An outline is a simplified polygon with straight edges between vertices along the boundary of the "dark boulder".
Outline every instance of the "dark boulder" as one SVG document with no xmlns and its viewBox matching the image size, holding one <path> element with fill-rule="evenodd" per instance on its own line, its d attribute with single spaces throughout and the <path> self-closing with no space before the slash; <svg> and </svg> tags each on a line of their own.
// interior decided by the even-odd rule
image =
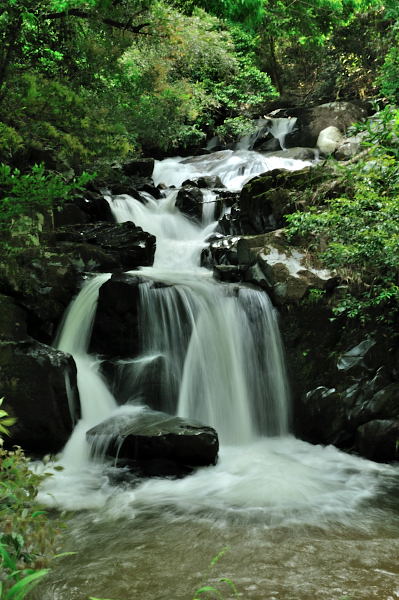
<svg viewBox="0 0 399 600">
<path fill-rule="evenodd" d="M 27 314 L 25 310 L 18 306 L 12 298 L 8 296 L 0 295 L 0 340 L 8 340 L 19 341 L 28 338 L 27 329 Z"/>
<path fill-rule="evenodd" d="M 225 187 L 221 180 L 219 176 L 215 175 L 210 175 L 208 176 L 203 176 L 197 179 L 196 182 L 199 188 L 206 188 L 210 189 L 215 188 L 223 188 Z"/>
<path fill-rule="evenodd" d="M 72 297 L 76 294 L 80 280 L 78 272 L 68 257 L 51 249 L 44 251 L 38 248 L 28 248 L 0 263 L 0 292 L 12 297 L 18 305 L 27 311 L 27 330 L 30 335 L 47 343 L 51 342 L 59 322 Z"/>
<path fill-rule="evenodd" d="M 187 187 L 179 190 L 176 200 L 175 205 L 182 213 L 195 220 L 201 222 L 202 218 L 203 206 L 203 193 L 199 188 L 195 187 Z"/>
<path fill-rule="evenodd" d="M 76 366 L 71 356 L 46 345 L 31 340 L 22 342 L 4 341 L 0 342 L 0 395 L 5 397 L 5 410 L 18 420 L 11 430 L 11 443 L 20 445 L 29 452 L 41 454 L 57 452 L 64 446 L 72 431 L 73 421 L 71 414 L 78 419 L 80 408 L 76 379 Z"/>
<path fill-rule="evenodd" d="M 389 462 L 399 460 L 399 448 L 398 444 L 399 436 L 399 419 L 392 420 L 384 419 L 377 419 L 369 422 L 359 427 L 357 431 L 355 447 L 361 455 L 369 459 L 380 462 Z"/>
<path fill-rule="evenodd" d="M 221 233 L 224 235 L 235 235 L 243 233 L 242 232 L 240 209 L 237 201 L 231 208 L 231 210 L 224 213 L 222 217 L 219 221 L 216 231 Z"/>
<path fill-rule="evenodd" d="M 328 127 L 332 126 L 337 127 L 342 133 L 351 125 L 356 122 L 363 120 L 366 116 L 366 112 L 361 106 L 348 102 L 332 102 L 314 107 L 304 107 L 285 109 L 281 109 L 273 116 L 280 117 L 297 117 L 296 125 L 294 130 L 285 137 L 285 144 L 287 148 L 298 147 L 315 147 L 320 132 Z"/>
<path fill-rule="evenodd" d="M 234 236 L 224 236 L 216 233 L 210 241 L 209 246 L 202 251 L 201 258 L 201 265 L 211 269 L 216 265 L 238 265 L 237 250 L 237 242 L 240 237 Z"/>
<path fill-rule="evenodd" d="M 314 443 L 333 444 L 339 447 L 347 447 L 351 442 L 353 438 L 347 425 L 347 407 L 341 394 L 334 388 L 329 389 L 323 386 L 320 386 L 315 389 L 307 393 L 302 403 L 302 409 L 306 416 L 302 421 L 302 435 L 309 441 Z"/>
<path fill-rule="evenodd" d="M 197 422 L 169 415 L 165 413 L 145 410 L 139 413 L 122 413 L 104 421 L 87 432 L 87 437 L 90 443 L 98 447 L 103 441 L 107 446 L 107 453 L 111 456 L 134 461 L 145 466 L 150 461 L 169 461 L 182 468 L 213 465 L 217 462 L 218 448 L 218 437 L 216 432 L 213 428 L 205 426 Z"/>
<path fill-rule="evenodd" d="M 155 237 L 148 233 L 143 231 L 141 227 L 136 227 L 131 221 L 121 223 L 109 223 L 101 222 L 93 224 L 75 225 L 58 229 L 53 236 L 54 243 L 65 242 L 92 244 L 99 247 L 109 255 L 113 256 L 118 262 L 121 267 L 125 269 L 134 269 L 140 266 L 152 266 L 154 257 L 156 244 Z"/>
<path fill-rule="evenodd" d="M 89 190 L 85 192 L 84 196 L 78 197 L 74 199 L 74 204 L 86 215 L 86 219 L 79 221 L 75 221 L 75 223 L 79 222 L 83 223 L 87 221 L 90 222 L 106 221 L 111 222 L 115 222 L 108 202 L 101 192 Z M 73 222 L 65 223 L 56 221 L 56 226 L 60 226 L 68 224 L 73 224 Z M 61 210 L 61 219 L 62 215 L 63 210 Z"/>
<path fill-rule="evenodd" d="M 116 274 L 100 287 L 97 307 L 90 345 L 90 352 L 102 355 L 107 358 L 129 358 L 137 355 L 140 349 L 139 338 L 139 314 L 140 291 L 139 287 L 146 280 L 138 276 L 126 274 Z"/>
<path fill-rule="evenodd" d="M 355 426 L 359 426 L 363 425 L 369 421 L 384 419 L 399 419 L 399 383 L 395 382 L 390 384 L 374 393 L 370 387 L 370 383 L 375 390 L 375 386 L 381 385 L 381 379 L 379 376 L 376 383 L 374 383 L 375 378 L 370 381 L 360 382 L 357 386 L 353 386 L 352 393 L 356 394 L 356 401 L 353 408 L 350 412 L 349 416 L 351 423 Z"/>
<path fill-rule="evenodd" d="M 241 232 L 245 234 L 255 234 L 268 232 L 282 227 L 286 225 L 284 217 L 297 209 L 297 201 L 302 192 L 318 184 L 326 178 L 326 170 L 319 167 L 306 167 L 300 170 L 292 171 L 284 169 L 275 169 L 253 178 L 242 189 L 239 200 Z"/>
<path fill-rule="evenodd" d="M 155 162 L 153 158 L 139 158 L 123 164 L 122 169 L 123 173 L 128 176 L 138 177 L 142 177 L 147 178 L 152 176 L 153 171 Z"/>
</svg>

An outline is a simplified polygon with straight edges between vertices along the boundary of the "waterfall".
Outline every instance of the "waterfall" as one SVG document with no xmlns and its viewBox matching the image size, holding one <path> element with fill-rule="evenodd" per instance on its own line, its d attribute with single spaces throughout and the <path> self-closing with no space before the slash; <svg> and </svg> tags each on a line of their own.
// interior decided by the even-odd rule
<svg viewBox="0 0 399 600">
<path fill-rule="evenodd" d="M 112 276 L 108 273 L 99 275 L 87 281 L 79 294 L 68 308 L 55 341 L 56 348 L 73 355 L 77 369 L 77 377 L 81 406 L 81 418 L 77 425 L 62 454 L 62 463 L 73 468 L 89 463 L 89 447 L 86 441 L 86 431 L 101 420 L 107 417 L 116 408 L 116 402 L 99 370 L 99 363 L 96 358 L 88 354 L 90 339 L 96 308 L 99 288 Z"/>
<path fill-rule="evenodd" d="M 127 195 L 107 196 L 114 217 L 119 223 L 129 220 L 156 236 L 157 244 L 154 266 L 140 269 L 140 275 L 146 280 L 140 285 L 141 355 L 117 362 L 115 383 L 120 400 L 138 404 L 144 401 L 150 390 L 157 388 L 157 397 L 152 399 L 152 408 L 196 419 L 217 429 L 221 443 L 234 444 L 248 443 L 261 435 L 273 436 L 287 434 L 289 421 L 289 395 L 276 313 L 265 293 L 246 287 L 218 283 L 213 280 L 209 271 L 200 267 L 200 254 L 216 224 L 213 220 L 217 195 L 213 190 L 203 190 L 202 225 L 194 222 L 181 213 L 175 206 L 178 190 L 169 188 L 159 201 L 142 191 L 139 199 Z M 109 278 L 111 274 L 101 274 L 86 282 L 78 296 L 70 306 L 56 341 L 58 348 L 73 355 L 77 365 L 82 417 L 63 454 L 64 461 L 68 462 L 70 454 L 76 455 L 75 446 L 88 457 L 84 436 L 85 431 L 117 410 L 117 404 L 100 371 L 98 358 L 87 354 L 99 289 Z M 199 175 L 218 175 L 224 184 L 233 189 L 241 186 L 246 179 L 270 166 L 260 154 L 246 151 L 226 152 L 189 159 L 167 159 L 155 164 L 154 181 L 174 185 Z M 303 162 L 278 159 L 279 165 L 296 169 L 303 166 Z M 163 282 L 158 286 L 151 285 L 151 281 Z"/>
<path fill-rule="evenodd" d="M 237 150 L 252 150 L 259 138 L 269 133 L 278 141 L 282 150 L 286 150 L 285 141 L 288 134 L 294 131 L 296 125 L 297 119 L 296 117 L 283 118 L 275 117 L 257 119 L 255 126 L 255 131 L 245 135 L 240 139 L 237 145 Z"/>
</svg>

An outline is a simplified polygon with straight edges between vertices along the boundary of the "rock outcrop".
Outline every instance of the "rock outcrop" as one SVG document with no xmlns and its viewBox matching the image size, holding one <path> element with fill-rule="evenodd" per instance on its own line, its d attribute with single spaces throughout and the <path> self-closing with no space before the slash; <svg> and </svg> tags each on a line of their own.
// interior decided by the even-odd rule
<svg viewBox="0 0 399 600">
<path fill-rule="evenodd" d="M 79 397 L 77 389 L 75 364 L 71 356 L 33 340 L 23 341 L 0 341 L 0 368 L 1 394 L 5 399 L 4 408 L 9 414 L 17 419 L 16 424 L 11 429 L 11 443 L 20 445 L 29 452 L 41 455 L 56 452 L 62 449 L 71 434 L 74 422 L 80 413 Z"/>
<path fill-rule="evenodd" d="M 153 475 L 164 475 L 166 465 L 172 475 L 184 475 L 195 467 L 212 465 L 216 464 L 219 446 L 217 434 L 214 429 L 205 426 L 197 422 L 172 416 L 164 413 L 146 410 L 142 411 L 131 411 L 127 410 L 104 421 L 87 432 L 87 439 L 94 448 L 102 447 L 108 455 L 116 458 L 123 465 L 129 466 L 133 471 L 149 473 Z"/>
</svg>

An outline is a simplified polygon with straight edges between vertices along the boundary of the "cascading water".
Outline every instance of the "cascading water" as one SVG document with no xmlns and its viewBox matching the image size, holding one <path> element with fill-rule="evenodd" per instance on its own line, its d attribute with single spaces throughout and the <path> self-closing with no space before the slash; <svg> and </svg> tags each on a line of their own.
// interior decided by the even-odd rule
<svg viewBox="0 0 399 600">
<path fill-rule="evenodd" d="M 349 582 L 358 581 L 356 599 L 387 598 L 362 593 L 362 576 L 348 567 L 345 582 L 335 583 L 323 572 L 300 574 L 289 586 L 286 574 L 299 569 L 289 557 L 294 547 L 311 564 L 313 554 L 329 565 L 336 556 L 336 537 L 341 527 L 347 537 L 366 539 L 374 525 L 373 498 L 378 497 L 379 481 L 389 482 L 394 468 L 376 464 L 327 448 L 312 446 L 289 436 L 289 395 L 276 313 L 264 292 L 237 285 L 216 283 L 210 272 L 199 266 L 201 251 L 214 227 L 215 193 L 205 191 L 202 225 L 185 217 L 175 207 L 177 190 L 168 190 L 159 201 L 144 193 L 139 201 L 126 195 L 107 198 L 117 221 L 131 220 L 158 238 L 154 266 L 140 269 L 141 355 L 118 362 L 114 383 L 119 399 L 130 403 L 119 408 L 99 370 L 99 359 L 87 354 L 98 291 L 111 275 L 102 273 L 86 283 L 67 313 L 57 343 L 59 348 L 75 355 L 83 415 L 60 459 L 65 469 L 46 481 L 40 498 L 51 505 L 74 509 L 90 509 L 82 519 L 78 515 L 72 522 L 71 550 L 79 550 L 78 558 L 69 559 L 70 573 L 55 574 L 47 589 L 40 588 L 39 600 L 81 600 L 89 594 L 123 598 L 188 598 L 196 585 L 196 573 L 224 544 L 239 548 L 239 555 L 231 561 L 232 572 L 223 573 L 244 586 L 246 598 L 255 600 L 317 597 L 329 600 L 347 592 Z M 216 427 L 222 443 L 219 463 L 180 480 L 154 479 L 138 482 L 135 486 L 117 485 L 108 479 L 101 461 L 90 461 L 84 432 L 109 415 L 141 412 L 153 373 L 157 373 L 158 409 L 192 418 Z M 226 151 L 188 160 L 168 159 L 155 164 L 154 182 L 179 187 L 183 181 L 204 175 L 218 175 L 226 187 L 235 191 L 253 175 L 278 166 L 301 168 L 305 162 L 261 157 L 258 153 L 243 151 Z M 393 598 L 392 575 L 387 567 L 379 577 Z M 326 545 L 320 545 L 320 530 L 329 531 L 333 524 L 333 534 Z M 266 576 L 261 574 L 265 560 L 269 565 Z M 349 551 L 361 554 L 354 542 Z M 117 568 L 110 556 L 118 556 Z M 384 529 L 377 535 L 388 536 Z"/>
</svg>

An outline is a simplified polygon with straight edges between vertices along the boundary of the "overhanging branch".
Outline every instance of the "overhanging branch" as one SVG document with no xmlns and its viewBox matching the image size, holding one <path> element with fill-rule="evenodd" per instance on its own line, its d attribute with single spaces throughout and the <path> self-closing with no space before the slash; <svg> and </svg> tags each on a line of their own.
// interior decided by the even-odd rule
<svg viewBox="0 0 399 600">
<path fill-rule="evenodd" d="M 67 11 L 48 13 L 41 17 L 47 20 L 60 19 L 71 16 L 88 20 L 91 19 L 95 19 L 109 26 L 136 34 L 141 34 L 148 35 L 147 32 L 141 31 L 150 25 L 150 23 L 141 23 L 137 25 L 132 25 L 130 21 L 125 23 L 106 17 L 99 17 L 88 11 L 77 9 L 71 9 Z"/>
</svg>

